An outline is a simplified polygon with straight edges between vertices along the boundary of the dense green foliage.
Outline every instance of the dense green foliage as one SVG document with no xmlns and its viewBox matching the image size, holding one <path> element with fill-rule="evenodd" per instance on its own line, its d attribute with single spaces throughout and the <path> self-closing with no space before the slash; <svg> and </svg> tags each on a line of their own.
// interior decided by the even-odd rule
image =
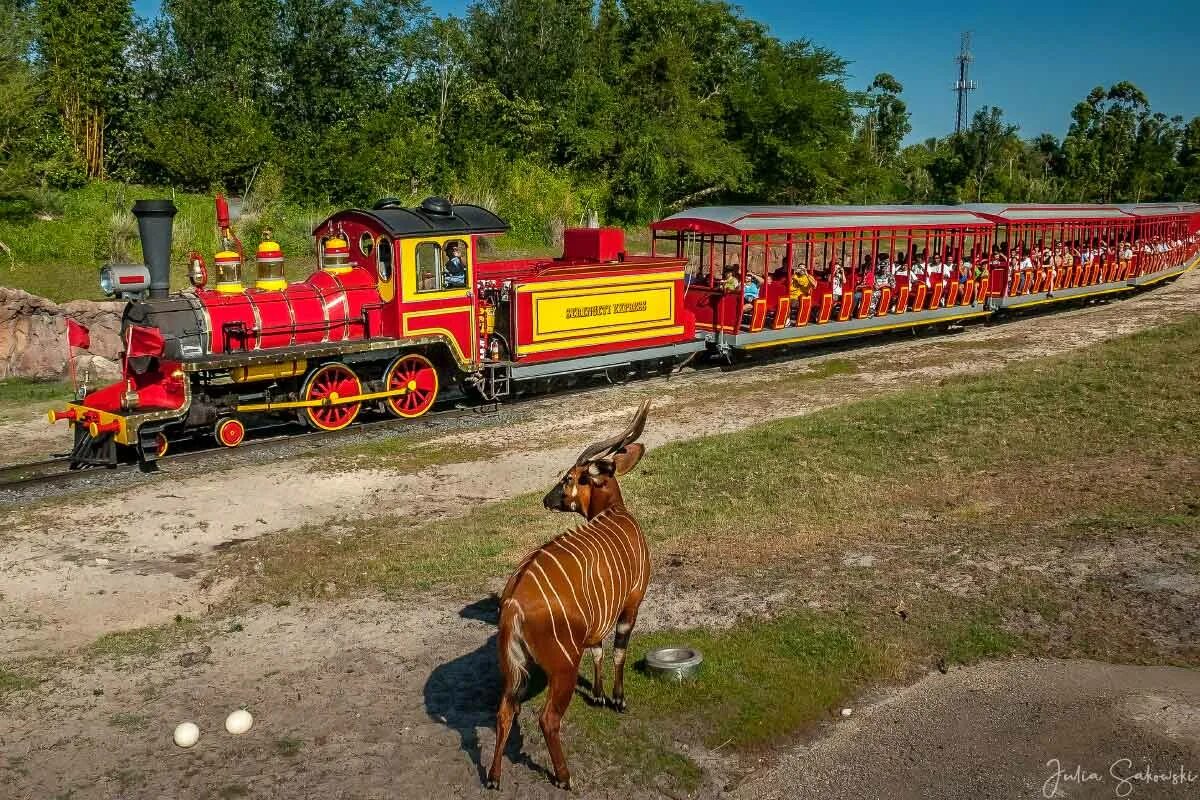
<svg viewBox="0 0 1200 800">
<path fill-rule="evenodd" d="M 911 127 L 901 84 L 886 73 L 862 87 L 849 84 L 844 59 L 808 41 L 784 41 L 721 0 L 476 0 L 463 18 L 438 18 L 419 0 L 166 0 L 157 20 L 134 20 L 129 0 L 0 0 L 0 199 L 11 213 L 55 212 L 52 190 L 95 177 L 202 192 L 217 188 L 252 197 L 264 175 L 281 187 L 284 200 L 308 204 L 366 203 L 386 194 L 410 200 L 435 192 L 488 205 L 512 218 L 521 239 L 547 241 L 592 211 L 613 222 L 639 223 L 691 204 L 748 199 L 765 202 L 1105 201 L 1200 198 L 1200 123 L 1154 113 L 1144 94 L 1129 82 L 1093 90 L 1071 113 L 1071 129 L 1062 142 L 1047 134 L 1025 141 L 997 108 L 981 108 L 965 133 L 902 147 Z"/>
</svg>

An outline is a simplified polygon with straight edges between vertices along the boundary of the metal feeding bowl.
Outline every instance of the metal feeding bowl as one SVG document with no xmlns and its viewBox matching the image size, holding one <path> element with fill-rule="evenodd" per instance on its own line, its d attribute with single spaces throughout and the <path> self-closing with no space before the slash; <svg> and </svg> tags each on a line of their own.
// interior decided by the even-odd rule
<svg viewBox="0 0 1200 800">
<path fill-rule="evenodd" d="M 645 657 L 645 669 L 651 676 L 681 682 L 691 679 L 696 675 L 703 660 L 703 656 L 700 651 L 690 647 L 677 646 L 656 649 L 648 652 Z"/>
</svg>

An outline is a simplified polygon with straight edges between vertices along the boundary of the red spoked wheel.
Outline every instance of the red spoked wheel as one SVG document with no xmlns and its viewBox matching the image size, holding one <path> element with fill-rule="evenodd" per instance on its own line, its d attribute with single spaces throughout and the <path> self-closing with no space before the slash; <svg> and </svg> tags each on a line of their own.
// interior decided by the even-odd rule
<svg viewBox="0 0 1200 800">
<path fill-rule="evenodd" d="M 222 445 L 228 447 L 235 447 L 241 444 L 244 439 L 245 433 L 244 424 L 239 420 L 232 418 L 221 418 L 216 424 L 214 430 L 214 434 L 217 441 Z"/>
<path fill-rule="evenodd" d="M 386 398 L 387 408 L 396 416 L 407 418 L 419 417 L 429 411 L 437 397 L 439 386 L 437 370 L 429 359 L 419 354 L 407 354 L 396 358 L 389 367 L 385 375 L 385 386 L 388 391 L 404 390 L 404 393 Z"/>
<path fill-rule="evenodd" d="M 155 450 L 157 458 L 163 458 L 167 453 L 169 449 L 169 441 L 165 434 L 159 432 L 155 437 Z"/>
<path fill-rule="evenodd" d="M 303 400 L 307 401 L 324 400 L 336 401 L 341 398 L 356 396 L 362 394 L 362 385 L 355 373 L 342 363 L 329 363 L 319 368 L 310 375 L 306 381 L 302 392 Z M 301 415 L 302 420 L 321 430 L 330 431 L 340 430 L 353 422 L 361 409 L 361 402 L 308 407 L 302 410 Z"/>
</svg>

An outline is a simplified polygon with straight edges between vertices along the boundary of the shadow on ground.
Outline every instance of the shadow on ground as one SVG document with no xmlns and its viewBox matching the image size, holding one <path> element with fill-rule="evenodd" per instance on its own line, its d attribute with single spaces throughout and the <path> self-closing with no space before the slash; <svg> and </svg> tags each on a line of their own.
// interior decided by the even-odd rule
<svg viewBox="0 0 1200 800">
<path fill-rule="evenodd" d="M 429 717 L 455 731 L 460 739 L 460 748 L 476 767 L 481 782 L 485 780 L 492 753 L 481 751 L 479 736 L 480 729 L 494 730 L 500 696 L 501 684 L 496 655 L 496 635 L 492 634 L 479 648 L 445 662 L 434 669 L 424 687 L 425 710 Z M 507 742 L 505 753 L 509 763 L 522 765 L 541 775 L 550 775 L 548 769 L 534 762 L 525 752 L 525 744 L 519 715 Z M 494 625 L 498 623 L 498 596 L 492 595 L 463 607 L 459 613 L 462 617 Z M 545 677 L 532 663 L 529 682 L 524 693 L 523 703 L 533 699 L 545 689 Z"/>
</svg>

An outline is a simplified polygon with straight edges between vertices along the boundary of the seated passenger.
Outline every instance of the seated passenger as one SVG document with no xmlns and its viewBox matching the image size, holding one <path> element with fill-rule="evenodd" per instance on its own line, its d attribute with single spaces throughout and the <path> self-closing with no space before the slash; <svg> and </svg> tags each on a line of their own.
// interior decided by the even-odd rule
<svg viewBox="0 0 1200 800">
<path fill-rule="evenodd" d="M 941 252 L 939 251 L 934 253 L 926 272 L 926 283 L 931 292 L 941 285 L 944 278 L 944 266 Z M 942 302 L 944 302 L 945 296 L 943 293 L 942 298 Z"/>
<path fill-rule="evenodd" d="M 830 276 L 831 286 L 831 294 L 833 298 L 833 302 L 832 307 L 835 313 L 839 310 L 844 291 L 844 285 L 846 281 L 846 277 L 844 269 L 835 261 L 831 265 L 831 272 Z"/>
<path fill-rule="evenodd" d="M 1021 271 L 1020 293 L 1029 293 L 1032 284 L 1034 265 L 1030 252 L 1023 247 L 1018 247 L 1018 257 L 1015 258 L 1017 268 Z"/>
<path fill-rule="evenodd" d="M 892 268 L 892 284 L 897 290 L 909 286 L 909 267 L 904 253 L 900 253 L 897 258 Z"/>
<path fill-rule="evenodd" d="M 789 290 L 789 316 L 788 325 L 792 325 L 791 318 L 792 313 L 798 314 L 801 305 L 804 299 L 812 297 L 816 282 L 808 272 L 806 267 L 802 265 L 797 268 L 790 281 Z"/>
<path fill-rule="evenodd" d="M 754 303 L 759 297 L 761 289 L 764 283 L 764 279 L 760 276 L 752 273 L 748 273 L 746 282 L 744 286 L 743 299 L 743 314 L 750 313 L 753 309 Z"/>
<path fill-rule="evenodd" d="M 910 277 L 909 284 L 912 295 L 915 299 L 918 285 L 922 285 L 929 286 L 927 270 L 928 269 L 924 251 L 918 257 L 914 258 L 909 271 Z"/>
<path fill-rule="evenodd" d="M 445 283 L 444 288 L 465 288 L 467 271 L 465 260 L 462 256 L 460 243 L 456 242 L 450 242 L 447 247 L 446 252 L 448 257 L 444 267 Z"/>
<path fill-rule="evenodd" d="M 1056 277 L 1053 252 L 1049 249 L 1044 249 L 1041 258 L 1041 267 L 1045 276 L 1046 286 L 1046 297 L 1053 297 L 1054 282 Z"/>
<path fill-rule="evenodd" d="M 741 283 L 738 277 L 741 269 L 737 263 L 724 266 L 722 273 L 722 279 L 720 285 L 721 290 L 726 293 L 733 293 L 738 291 L 741 287 Z"/>
</svg>

